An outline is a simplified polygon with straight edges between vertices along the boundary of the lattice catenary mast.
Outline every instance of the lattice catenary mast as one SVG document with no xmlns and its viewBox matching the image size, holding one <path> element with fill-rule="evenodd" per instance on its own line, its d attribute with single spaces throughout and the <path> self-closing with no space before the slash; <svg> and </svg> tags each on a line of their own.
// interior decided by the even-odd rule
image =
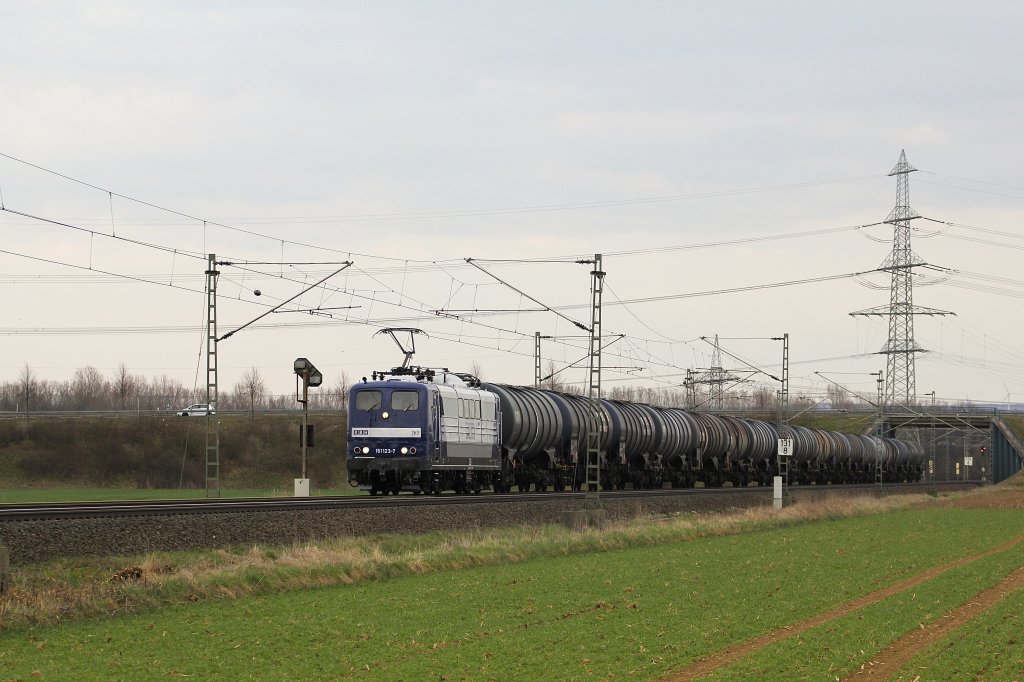
<svg viewBox="0 0 1024 682">
<path fill-rule="evenodd" d="M 921 216 L 910 207 L 908 174 L 916 170 L 906 159 L 905 149 L 901 151 L 898 162 L 888 175 L 897 177 L 896 205 L 885 222 L 894 226 L 893 249 L 878 270 L 891 272 L 890 304 L 849 313 L 853 316 L 889 316 L 889 338 L 880 353 L 887 355 L 886 387 L 884 404 L 890 406 L 913 404 L 916 390 L 915 365 L 915 353 L 926 351 L 914 339 L 914 315 L 940 316 L 954 313 L 913 305 L 912 268 L 926 264 L 912 251 L 910 221 Z"/>
<path fill-rule="evenodd" d="M 219 273 L 215 254 L 209 254 L 206 275 L 207 313 L 206 341 L 207 377 L 206 400 L 208 407 L 206 417 L 206 462 L 205 466 L 206 494 L 208 498 L 221 496 L 219 469 L 219 418 L 211 414 L 217 407 L 218 396 L 217 327 L 217 281 Z"/>
<path fill-rule="evenodd" d="M 603 412 L 601 406 L 601 384 L 602 306 L 603 282 L 606 273 L 602 269 L 602 254 L 595 254 L 593 263 L 591 291 L 592 292 L 590 338 L 588 360 L 588 415 L 586 433 L 584 508 L 596 510 L 601 508 L 600 493 L 600 451 L 602 431 Z"/>
</svg>

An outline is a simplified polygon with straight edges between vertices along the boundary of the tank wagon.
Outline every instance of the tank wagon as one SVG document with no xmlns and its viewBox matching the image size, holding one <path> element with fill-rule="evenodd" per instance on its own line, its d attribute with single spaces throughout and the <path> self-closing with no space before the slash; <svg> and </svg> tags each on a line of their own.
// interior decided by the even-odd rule
<svg viewBox="0 0 1024 682">
<path fill-rule="evenodd" d="M 507 491 L 579 489 L 585 475 L 586 423 L 591 406 L 585 397 L 548 390 L 482 382 L 467 374 L 413 367 L 378 373 L 350 388 L 348 462 L 351 481 L 373 494 L 409 491 L 416 493 Z M 616 400 L 600 400 L 600 440 L 601 486 L 606 489 L 677 487 L 736 485 L 769 485 L 777 472 L 775 455 L 779 438 L 793 439 L 789 482 L 802 484 L 874 483 L 877 461 L 887 482 L 919 481 L 926 461 L 921 446 L 913 442 L 815 429 Z"/>
</svg>

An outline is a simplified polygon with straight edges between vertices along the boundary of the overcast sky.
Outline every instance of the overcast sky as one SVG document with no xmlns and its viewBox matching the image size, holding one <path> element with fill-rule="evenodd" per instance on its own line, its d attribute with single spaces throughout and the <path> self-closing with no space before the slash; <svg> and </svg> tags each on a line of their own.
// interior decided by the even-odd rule
<svg viewBox="0 0 1024 682">
<path fill-rule="evenodd" d="M 325 263 L 353 260 L 354 266 L 285 307 L 290 310 L 359 306 L 322 315 L 276 313 L 219 344 L 222 392 L 256 365 L 277 393 L 292 390 L 291 361 L 307 355 L 332 384 L 343 371 L 356 378 L 402 360 L 390 341 L 372 334 L 383 325 L 421 327 L 416 363 L 467 370 L 477 362 L 488 380 L 529 385 L 533 377 L 533 333 L 574 336 L 580 330 L 491 278 L 462 259 L 544 259 L 606 254 L 605 334 L 625 334 L 605 355 L 606 387 L 632 382 L 664 389 L 680 385 L 686 369 L 709 367 L 711 346 L 699 337 L 721 334 L 723 349 L 758 367 L 778 372 L 781 344 L 760 338 L 791 334 L 792 395 L 823 395 L 819 372 L 870 396 L 887 336 L 887 319 L 850 317 L 848 312 L 889 304 L 888 278 L 881 274 L 717 295 L 683 295 L 864 272 L 880 265 L 891 248 L 892 229 L 881 224 L 895 204 L 896 180 L 887 176 L 903 148 L 918 172 L 910 175 L 912 207 L 934 221 L 914 221 L 913 247 L 923 261 L 955 270 L 914 289 L 915 304 L 956 312 L 956 317 L 917 317 L 917 390 L 940 398 L 1024 402 L 1024 275 L 1019 273 L 1024 195 L 1020 29 L 1024 6 L 1014 2 L 304 3 L 217 2 L 117 3 L 96 0 L 86 3 L 4 2 L 0 8 L 5 37 L 0 46 L 0 193 L 0 285 L 5 289 L 0 379 L 13 380 L 26 362 L 44 379 L 65 379 L 88 364 L 110 375 L 122 361 L 135 373 L 203 383 L 204 253 L 237 263 L 221 268 L 219 332 L 242 325 L 338 268 Z M 589 269 L 570 263 L 481 263 L 482 267 L 544 304 L 589 324 Z M 543 356 L 561 366 L 583 355 L 581 338 L 544 341 Z M 701 250 L 665 248 L 715 243 Z"/>
</svg>

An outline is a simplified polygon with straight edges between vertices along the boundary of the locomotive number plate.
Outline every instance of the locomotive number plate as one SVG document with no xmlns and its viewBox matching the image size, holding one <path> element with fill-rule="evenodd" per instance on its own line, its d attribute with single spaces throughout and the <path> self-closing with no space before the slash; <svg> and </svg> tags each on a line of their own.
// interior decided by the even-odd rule
<svg viewBox="0 0 1024 682">
<path fill-rule="evenodd" d="M 351 430 L 351 437 L 384 438 L 421 438 L 421 428 L 363 428 L 353 427 Z"/>
</svg>

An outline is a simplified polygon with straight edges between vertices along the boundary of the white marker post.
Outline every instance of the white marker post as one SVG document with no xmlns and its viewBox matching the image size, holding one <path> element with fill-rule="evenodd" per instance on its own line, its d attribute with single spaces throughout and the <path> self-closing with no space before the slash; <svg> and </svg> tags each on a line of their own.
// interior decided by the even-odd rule
<svg viewBox="0 0 1024 682">
<path fill-rule="evenodd" d="M 773 507 L 777 510 L 782 509 L 783 505 L 783 500 L 785 492 L 784 487 L 788 482 L 788 463 L 793 451 L 793 439 L 779 439 L 777 452 L 778 458 L 778 470 L 780 475 L 774 476 Z"/>
</svg>

